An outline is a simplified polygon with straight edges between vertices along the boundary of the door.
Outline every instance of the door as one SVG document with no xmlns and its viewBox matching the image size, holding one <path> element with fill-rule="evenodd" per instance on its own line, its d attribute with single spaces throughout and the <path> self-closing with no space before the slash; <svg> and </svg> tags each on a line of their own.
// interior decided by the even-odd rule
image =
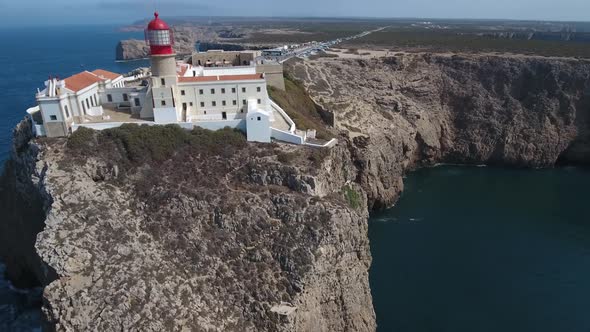
<svg viewBox="0 0 590 332">
<path fill-rule="evenodd" d="M 222 112 L 222 118 L 223 120 L 227 120 L 227 116 L 226 112 Z"/>
</svg>

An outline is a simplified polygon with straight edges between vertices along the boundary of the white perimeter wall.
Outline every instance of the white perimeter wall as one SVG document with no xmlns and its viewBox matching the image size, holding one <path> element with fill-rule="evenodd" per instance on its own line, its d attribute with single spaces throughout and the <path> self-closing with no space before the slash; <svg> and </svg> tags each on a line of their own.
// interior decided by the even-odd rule
<svg viewBox="0 0 590 332">
<path fill-rule="evenodd" d="M 154 121 L 158 124 L 178 123 L 178 119 L 176 109 L 172 107 L 167 107 L 169 108 L 154 108 Z"/>
<path fill-rule="evenodd" d="M 185 129 L 191 130 L 195 127 L 200 127 L 206 129 L 215 131 L 222 129 L 226 127 L 235 128 L 244 131 L 246 130 L 246 121 L 242 119 L 242 120 L 211 121 L 204 121 L 196 123 L 188 122 L 173 123 Z M 160 125 L 154 122 L 145 122 L 120 122 L 98 123 L 93 123 L 73 124 L 72 131 L 74 131 L 81 127 L 89 128 L 96 130 L 101 130 L 115 128 L 125 124 L 150 125 L 148 126 Z"/>
<path fill-rule="evenodd" d="M 230 67 L 212 68 L 208 67 L 203 69 L 203 76 L 208 76 L 239 75 L 243 75 L 256 74 L 256 67 Z M 187 71 L 187 74 L 191 74 L 188 76 L 192 76 L 192 71 Z"/>
<path fill-rule="evenodd" d="M 286 142 L 295 144 L 300 145 L 304 143 L 304 138 L 295 134 L 287 132 L 273 128 L 271 128 L 271 137 L 278 140 Z"/>
</svg>

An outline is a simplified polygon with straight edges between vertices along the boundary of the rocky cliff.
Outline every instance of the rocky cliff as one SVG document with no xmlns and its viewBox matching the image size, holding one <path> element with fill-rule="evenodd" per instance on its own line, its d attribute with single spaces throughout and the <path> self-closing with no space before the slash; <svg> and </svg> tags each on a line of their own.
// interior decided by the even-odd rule
<svg viewBox="0 0 590 332">
<path fill-rule="evenodd" d="M 333 114 L 335 131 L 340 133 L 339 145 L 331 150 L 315 150 L 280 144 L 248 144 L 233 133 L 183 132 L 168 126 L 155 133 L 132 127 L 99 133 L 81 131 L 69 140 L 31 140 L 30 127 L 25 121 L 16 129 L 14 150 L 2 181 L 2 214 L 0 250 L 13 277 L 44 285 L 44 312 L 48 330 L 119 330 L 336 331 L 374 331 L 375 324 L 367 273 L 371 261 L 367 231 L 367 210 L 391 205 L 403 189 L 402 174 L 417 167 L 438 163 L 499 164 L 523 167 L 549 167 L 559 163 L 590 163 L 590 64 L 584 61 L 513 56 L 462 56 L 419 54 L 401 54 L 384 58 L 322 58 L 288 64 L 290 73 L 304 84 L 320 107 Z"/>
<path fill-rule="evenodd" d="M 394 56 L 378 58 L 363 56 L 350 56 L 346 59 L 326 57 L 311 61 L 296 61 L 290 64 L 290 70 L 297 79 L 301 80 L 318 104 L 334 114 L 336 127 L 353 141 L 352 155 L 359 170 L 357 181 L 368 194 L 370 207 L 382 207 L 392 205 L 403 188 L 402 175 L 406 172 L 420 166 L 439 163 L 496 164 L 520 167 L 550 167 L 558 163 L 590 163 L 590 62 L 581 60 L 518 56 L 407 54 L 400 53 Z"/>
<path fill-rule="evenodd" d="M 43 311 L 47 330 L 68 331 L 96 330 L 105 331 L 371 331 L 376 328 L 368 281 L 368 269 L 371 261 L 367 233 L 367 211 L 360 188 L 352 183 L 356 171 L 349 158 L 331 158 L 329 154 L 349 154 L 345 148 L 321 152 L 307 148 L 261 144 L 246 144 L 242 135 L 229 132 L 214 134 L 199 130 L 189 134 L 178 128 L 164 127 L 160 129 L 132 127 L 100 133 L 79 131 L 68 142 L 64 139 L 30 141 L 30 128 L 25 120 L 15 131 L 16 140 L 11 162 L 3 178 L 17 183 L 3 186 L 2 197 L 4 218 L 1 224 L 2 256 L 12 258 L 8 263 L 16 278 L 27 276 L 45 286 Z M 163 141 L 149 141 L 158 135 Z"/>
</svg>

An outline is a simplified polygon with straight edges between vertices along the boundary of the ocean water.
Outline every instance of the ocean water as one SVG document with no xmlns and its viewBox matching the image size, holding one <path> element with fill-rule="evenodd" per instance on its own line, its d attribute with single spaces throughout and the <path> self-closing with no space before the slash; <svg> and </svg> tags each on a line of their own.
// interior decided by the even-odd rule
<svg viewBox="0 0 590 332">
<path fill-rule="evenodd" d="M 10 29 L 4 30 L 0 35 L 0 98 L 0 163 L 7 158 L 10 146 L 11 130 L 26 114 L 26 109 L 35 105 L 35 95 L 37 87 L 42 89 L 44 82 L 50 75 L 64 78 L 84 70 L 92 70 L 99 68 L 121 73 L 126 73 L 137 67 L 147 65 L 147 61 L 115 62 L 115 51 L 117 43 L 120 39 L 134 38 L 143 39 L 143 32 L 118 32 L 116 26 L 68 26 L 66 27 L 49 27 Z"/>
<path fill-rule="evenodd" d="M 99 68 L 121 73 L 126 73 L 138 67 L 147 65 L 147 61 L 115 62 L 115 49 L 119 39 L 136 38 L 143 38 L 142 33 L 119 33 L 115 26 L 69 26 L 62 27 L 15 29 L 4 30 L 0 35 L 0 117 L 0 167 L 9 156 L 12 129 L 26 114 L 26 109 L 35 105 L 35 93 L 37 88 L 43 88 L 44 81 L 50 75 L 64 78 L 81 71 Z M 40 329 L 40 290 L 16 290 L 4 278 L 4 267 L 0 262 L 0 331 L 35 331 Z"/>
<path fill-rule="evenodd" d="M 590 206 L 589 202 L 590 171 L 573 168 L 545 170 L 509 170 L 505 169 L 445 166 L 417 171 L 405 179 L 406 189 L 397 206 L 387 211 L 372 215 L 369 229 L 373 262 L 370 272 L 370 279 L 379 332 L 446 332 L 520 332 L 524 331 L 547 332 L 590 332 Z"/>
</svg>

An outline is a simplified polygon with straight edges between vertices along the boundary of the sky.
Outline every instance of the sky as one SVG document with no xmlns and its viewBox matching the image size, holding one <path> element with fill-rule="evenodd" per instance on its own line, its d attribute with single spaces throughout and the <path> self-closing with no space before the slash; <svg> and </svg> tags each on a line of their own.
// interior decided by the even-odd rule
<svg viewBox="0 0 590 332">
<path fill-rule="evenodd" d="M 456 18 L 522 19 L 533 20 L 590 21 L 590 0 L 398 0 L 301 0 L 293 1 L 271 0 L 223 0 L 211 1 L 189 0 L 0 0 L 0 11 L 3 17 L 0 21 L 0 26 L 26 26 L 76 24 L 124 24 L 150 17 L 155 8 L 164 16 L 308 16 L 331 17 L 385 17 Z"/>
</svg>

